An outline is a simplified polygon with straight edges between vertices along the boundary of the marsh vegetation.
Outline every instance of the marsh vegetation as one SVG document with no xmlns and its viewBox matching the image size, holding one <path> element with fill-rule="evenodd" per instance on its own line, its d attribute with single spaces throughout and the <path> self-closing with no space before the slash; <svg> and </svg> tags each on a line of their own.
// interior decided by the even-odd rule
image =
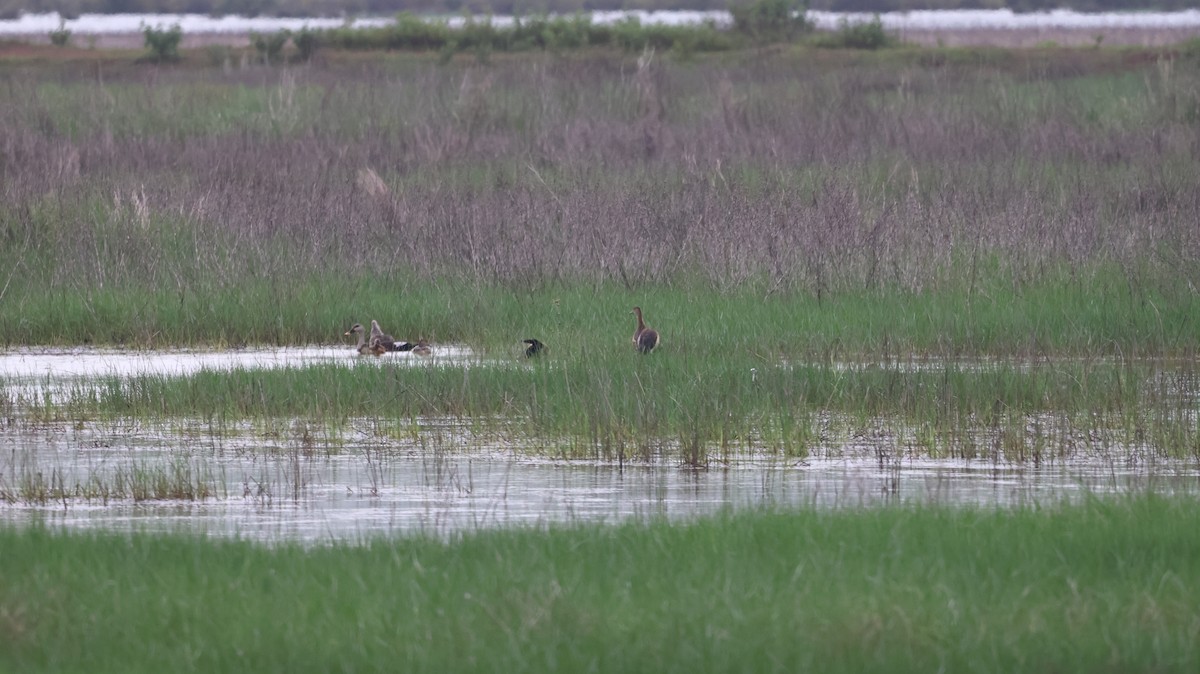
<svg viewBox="0 0 1200 674">
<path fill-rule="evenodd" d="M 774 477 L 803 477 L 807 461 L 865 462 L 885 472 L 872 492 L 898 494 L 903 468 L 942 461 L 994 472 L 986 489 L 1002 493 L 1000 473 L 1089 462 L 1148 475 L 1140 487 L 1165 493 L 1160 475 L 1178 475 L 1181 495 L 1195 492 L 1200 260 L 1200 63 L 1193 48 L 849 51 L 805 45 L 711 53 L 585 49 L 504 54 L 366 54 L 328 50 L 302 66 L 211 60 L 186 50 L 177 64 L 135 63 L 136 54 L 59 49 L 0 60 L 0 342 L 12 349 L 214 350 L 339 344 L 343 358 L 268 369 L 243 366 L 49 376 L 0 374 L 0 497 L 26 526 L 0 528 L 7 581 L 0 589 L 0 669 L 169 671 L 494 670 L 1122 670 L 1195 671 L 1195 497 L 1062 498 L 993 509 L 927 507 L 731 512 L 703 519 L 473 531 L 311 548 L 170 536 L 58 533 L 31 523 L 78 503 L 189 508 L 236 501 L 246 513 L 311 506 L 310 491 L 336 489 L 370 507 L 435 491 L 464 503 L 491 484 L 484 510 L 509 502 L 509 476 L 474 473 L 471 451 L 503 452 L 507 460 L 589 464 L 619 482 L 634 474 L 730 477 L 744 460 L 767 464 L 754 506 L 771 502 Z M 398 339 L 429 338 L 435 355 L 414 365 L 408 353 L 359 358 L 344 330 L 373 319 Z M 641 306 L 662 338 L 651 354 L 634 351 L 632 306 Z M 644 504 L 665 502 L 663 482 L 648 482 Z M 547 345 L 540 358 L 525 358 L 523 338 Z M 723 486 L 707 503 L 740 505 Z"/>
<path fill-rule="evenodd" d="M 149 416 L 290 417 L 327 421 L 356 416 L 500 419 L 526 436 L 554 437 L 563 455 L 623 460 L 667 455 L 693 466 L 746 446 L 801 457 L 823 442 L 820 419 L 831 411 L 850 419 L 835 437 L 875 418 L 902 425 L 900 446 L 940 455 L 1033 458 L 1071 452 L 1076 435 L 1180 457 L 1195 456 L 1194 360 L 1200 335 L 1197 129 L 1199 62 L 1185 52 L 1124 49 L 1003 51 L 900 49 L 881 55 L 803 47 L 694 58 L 597 50 L 444 63 L 435 55 L 332 56 L 319 67 L 222 69 L 192 63 L 167 68 L 99 61 L 94 67 L 4 65 L 2 182 L 0 332 L 7 344 L 111 344 L 155 348 L 336 342 L 353 322 L 375 319 L 402 338 L 468 345 L 497 366 L 397 369 L 343 366 L 115 379 L 56 403 L 25 406 L 36 419 Z M 629 346 L 633 304 L 647 307 L 664 339 L 654 354 L 638 359 Z M 533 334 L 551 346 L 550 357 L 528 365 L 520 357 L 521 340 Z"/>
<path fill-rule="evenodd" d="M 786 49 L 689 60 L 598 52 L 520 57 L 486 66 L 409 56 L 347 57 L 320 68 L 159 68 L 100 63 L 98 68 L 5 66 L 3 145 L 3 337 L 8 344 L 118 343 L 144 345 L 330 342 L 336 331 L 369 314 L 388 326 L 417 325 L 443 340 L 490 344 L 519 340 L 496 325 L 571 331 L 580 314 L 623 334 L 629 299 L 663 291 L 655 310 L 668 342 L 689 334 L 673 311 L 733 330 L 763 330 L 760 303 L 791 321 L 780 346 L 845 344 L 848 352 L 899 352 L 1187 354 L 1195 350 L 1196 167 L 1197 63 L 1176 54 L 1132 50 L 999 52 L 904 50 L 883 55 Z M 915 317 L 884 331 L 866 319 L 890 304 Z M 577 303 L 596 295 L 595 310 Z"/>
</svg>

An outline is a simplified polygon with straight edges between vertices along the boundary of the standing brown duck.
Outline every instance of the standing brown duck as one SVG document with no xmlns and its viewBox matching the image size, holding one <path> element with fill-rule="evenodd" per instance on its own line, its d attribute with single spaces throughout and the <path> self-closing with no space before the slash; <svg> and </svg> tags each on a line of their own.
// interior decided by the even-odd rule
<svg viewBox="0 0 1200 674">
<path fill-rule="evenodd" d="M 387 351 L 386 347 L 375 338 L 373 337 L 368 342 L 364 328 L 361 324 L 356 323 L 348 330 L 343 334 L 348 336 L 352 334 L 357 334 L 358 340 L 355 349 L 361 355 L 372 355 L 379 356 Z"/>
<path fill-rule="evenodd" d="M 638 351 L 643 354 L 648 354 L 656 347 L 659 341 L 659 333 L 653 329 L 647 327 L 644 322 L 641 308 L 635 306 L 631 312 L 637 316 L 637 328 L 633 336 L 632 340 Z"/>
</svg>

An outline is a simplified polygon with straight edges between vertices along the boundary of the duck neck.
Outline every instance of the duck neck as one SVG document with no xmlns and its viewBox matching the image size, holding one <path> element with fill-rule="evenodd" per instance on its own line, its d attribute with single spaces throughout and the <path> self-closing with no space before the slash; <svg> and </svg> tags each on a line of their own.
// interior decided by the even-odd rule
<svg viewBox="0 0 1200 674">
<path fill-rule="evenodd" d="M 635 308 L 634 311 L 637 319 L 637 323 L 638 331 L 644 330 L 646 326 L 645 325 L 643 319 L 642 312 L 639 308 Z"/>
</svg>

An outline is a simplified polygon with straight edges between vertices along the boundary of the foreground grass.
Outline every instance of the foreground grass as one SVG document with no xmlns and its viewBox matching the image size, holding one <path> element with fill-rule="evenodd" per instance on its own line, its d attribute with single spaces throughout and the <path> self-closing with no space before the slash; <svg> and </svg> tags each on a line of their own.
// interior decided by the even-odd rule
<svg viewBox="0 0 1200 674">
<path fill-rule="evenodd" d="M 422 538 L 313 549 L 167 536 L 50 533 L 41 529 L 0 531 L 5 563 L 0 595 L 0 669 L 11 671 L 522 671 L 926 671 L 1193 672 L 1200 664 L 1200 504 L 1142 497 L 1044 509 L 1003 511 L 903 508 L 870 511 L 728 514 L 681 526 L 664 523 L 571 527 L 549 531 L 482 531 L 448 542 Z"/>
</svg>

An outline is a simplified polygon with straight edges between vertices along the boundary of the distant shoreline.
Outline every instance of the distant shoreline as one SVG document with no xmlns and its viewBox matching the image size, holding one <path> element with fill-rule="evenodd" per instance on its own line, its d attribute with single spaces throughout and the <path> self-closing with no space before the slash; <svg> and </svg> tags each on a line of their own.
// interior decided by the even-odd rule
<svg viewBox="0 0 1200 674">
<path fill-rule="evenodd" d="M 1051 43 L 1064 46 L 1113 45 L 1140 46 L 1166 46 L 1200 36 L 1200 11 L 1083 14 L 1066 10 L 1017 14 L 1007 10 L 937 11 L 892 12 L 879 15 L 886 30 L 907 42 L 927 46 L 967 46 L 1032 47 Z M 333 18 L 215 17 L 193 14 L 129 14 L 107 15 L 85 14 L 64 24 L 75 36 L 75 45 L 99 48 L 141 48 L 143 40 L 139 27 L 180 25 L 184 34 L 181 47 L 192 48 L 219 45 L 238 47 L 250 45 L 250 34 L 309 28 L 322 29 L 347 25 L 345 20 Z M 695 24 L 710 20 L 721 26 L 730 23 L 728 12 L 672 11 L 636 12 L 592 12 L 595 23 L 611 23 L 635 15 L 642 23 Z M 0 21 L 0 39 L 35 44 L 49 43 L 49 33 L 61 24 L 57 14 L 26 15 L 14 20 Z M 821 29 L 834 29 L 843 21 L 855 22 L 872 20 L 875 15 L 858 13 L 846 14 L 810 11 L 807 16 Z M 353 27 L 369 27 L 391 24 L 390 16 L 354 19 Z M 511 23 L 512 17 L 492 17 L 497 26 Z M 453 24 L 463 20 L 456 16 L 444 19 Z"/>
</svg>

